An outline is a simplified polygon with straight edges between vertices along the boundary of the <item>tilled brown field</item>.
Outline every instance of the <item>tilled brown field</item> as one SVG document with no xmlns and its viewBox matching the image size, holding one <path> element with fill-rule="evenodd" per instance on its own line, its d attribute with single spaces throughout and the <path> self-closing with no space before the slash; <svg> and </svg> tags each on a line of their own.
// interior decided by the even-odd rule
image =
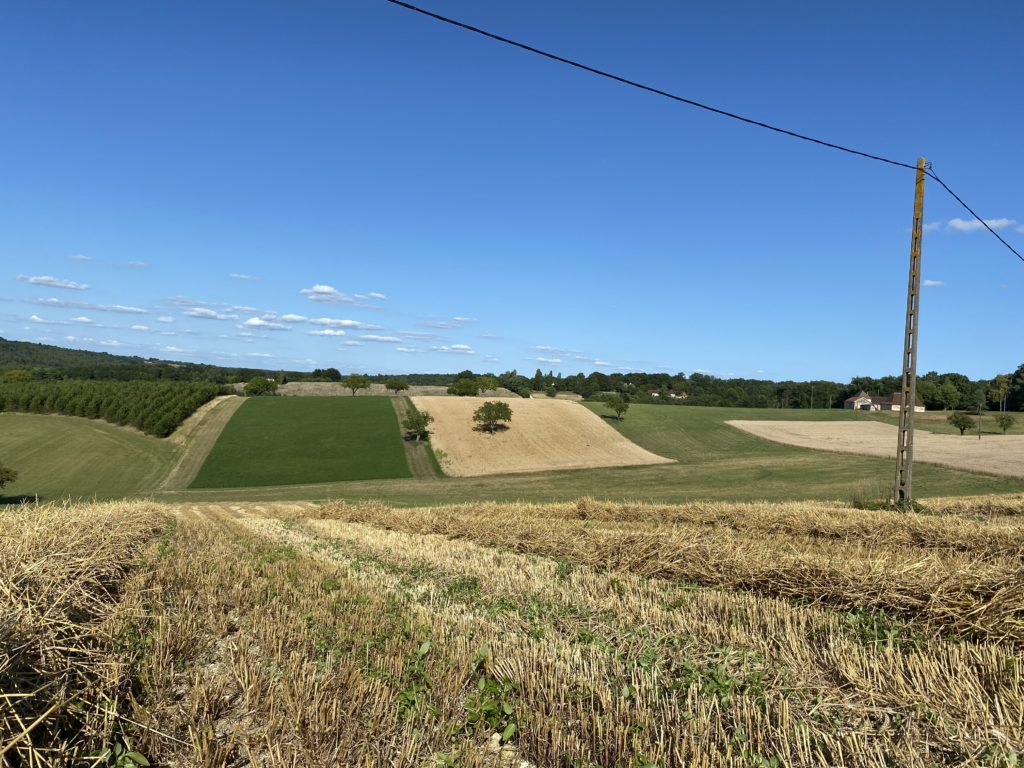
<svg viewBox="0 0 1024 768">
<path fill-rule="evenodd" d="M 645 465 L 671 462 L 636 445 L 607 424 L 602 418 L 578 403 L 551 398 L 537 399 L 510 398 L 503 400 L 511 406 L 512 418 L 508 429 L 493 434 L 477 429 L 472 417 L 475 410 L 485 402 L 487 398 L 465 397 L 417 397 L 411 398 L 418 410 L 430 413 L 435 420 L 431 427 L 431 445 L 443 453 L 442 468 L 446 474 L 459 477 L 566 469 Z"/>
<path fill-rule="evenodd" d="M 380 504 L 95 505 L 14 509 L 0 514 L 0 765 L 90 765 L 84 756 L 119 747 L 166 766 L 823 766 L 1013 766 L 1024 756 L 1024 528 L 1024 498 L 1019 496 L 934 500 L 925 514 L 859 510 L 838 503 L 622 505 L 585 500 L 555 505 L 480 504 L 403 510 Z"/>
<path fill-rule="evenodd" d="M 733 420 L 725 423 L 772 441 L 813 449 L 895 458 L 898 427 L 876 422 L 812 421 L 753 421 Z M 1024 435 L 987 435 L 982 441 L 971 435 L 937 434 L 917 429 L 914 438 L 914 460 L 965 471 L 1024 478 Z"/>
</svg>

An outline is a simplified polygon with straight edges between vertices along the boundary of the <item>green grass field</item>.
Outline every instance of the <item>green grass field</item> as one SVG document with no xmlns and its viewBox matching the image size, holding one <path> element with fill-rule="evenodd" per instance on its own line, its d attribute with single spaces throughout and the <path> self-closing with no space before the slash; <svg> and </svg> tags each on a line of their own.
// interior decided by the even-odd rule
<svg viewBox="0 0 1024 768">
<path fill-rule="evenodd" d="M 411 477 L 395 412 L 387 397 L 340 398 L 330 397 L 268 397 L 248 399 L 228 422 L 192 484 L 191 488 L 233 488 Z"/>
<path fill-rule="evenodd" d="M 608 422 L 640 445 L 679 463 L 644 467 L 566 471 L 469 478 L 410 478 L 393 408 L 386 398 L 264 398 L 247 401 L 219 439 L 204 468 L 208 479 L 187 490 L 159 490 L 161 482 L 180 455 L 179 446 L 98 421 L 70 417 L 0 413 L 0 462 L 21 472 L 18 481 L 0 492 L 3 502 L 38 494 L 40 498 L 150 496 L 170 501 L 349 499 L 384 498 L 390 503 L 412 505 L 474 500 L 523 501 L 565 500 L 587 495 L 602 499 L 677 502 L 699 499 L 738 500 L 797 500 L 802 499 L 881 500 L 888 494 L 893 474 L 892 462 L 870 457 L 820 452 L 772 443 L 725 425 L 727 419 L 820 420 L 879 419 L 877 415 L 835 410 L 742 409 L 632 405 L 622 422 Z M 1024 491 L 1024 481 L 954 471 L 919 463 L 915 467 L 915 493 L 920 496 L 959 495 Z M 344 408 L 380 408 L 371 419 L 346 419 Z M 588 404 L 598 414 L 607 412 L 601 405 Z M 381 479 L 380 469 L 389 469 L 390 479 Z"/>
<path fill-rule="evenodd" d="M 939 434 L 947 434 L 960 435 L 959 430 L 947 422 L 950 411 L 927 411 L 915 414 L 915 428 Z M 981 422 L 982 435 L 999 435 L 1004 434 L 995 422 L 997 412 L 986 411 L 982 413 Z M 887 424 L 898 425 L 899 421 L 899 412 L 873 412 L 868 417 Z M 1024 434 L 1024 413 L 1016 413 L 1010 412 L 1009 415 L 1014 419 L 1014 423 L 1005 434 L 1010 435 L 1017 435 Z M 978 424 L 977 413 L 972 414 L 969 410 L 967 414 Z M 977 426 L 969 430 L 968 434 L 977 434 Z"/>
<path fill-rule="evenodd" d="M 225 491 L 190 491 L 185 494 L 161 494 L 168 500 L 199 500 L 352 499 L 385 498 L 389 503 L 413 505 L 477 500 L 524 501 L 565 500 L 587 495 L 608 500 L 643 500 L 666 503 L 699 500 L 763 500 L 834 499 L 871 502 L 884 500 L 890 492 L 894 471 L 893 462 L 871 457 L 822 452 L 777 444 L 748 434 L 723 423 L 730 419 L 817 420 L 859 420 L 868 415 L 839 410 L 789 410 L 633 405 L 621 422 L 611 419 L 609 423 L 635 442 L 653 452 L 678 460 L 676 464 L 463 478 L 389 480 L 385 482 L 355 482 Z M 915 493 L 920 496 L 941 496 L 1024 491 L 1024 481 L 965 473 L 919 463 L 915 467 Z M 607 410 L 599 404 L 585 405 L 602 415 Z"/>
<path fill-rule="evenodd" d="M 15 501 L 23 497 L 51 500 L 63 498 L 112 498 L 147 494 L 153 490 L 171 468 L 179 453 L 179 447 L 163 440 L 100 421 L 67 416 L 9 413 L 0 413 L 0 463 L 19 471 L 18 480 L 0 491 L 0 501 Z"/>
</svg>

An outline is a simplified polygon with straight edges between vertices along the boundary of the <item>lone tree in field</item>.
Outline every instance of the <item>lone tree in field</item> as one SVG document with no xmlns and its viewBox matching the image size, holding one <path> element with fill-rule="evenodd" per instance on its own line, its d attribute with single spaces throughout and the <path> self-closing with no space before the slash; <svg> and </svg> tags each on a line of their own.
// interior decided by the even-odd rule
<svg viewBox="0 0 1024 768">
<path fill-rule="evenodd" d="M 615 413 L 618 420 L 622 420 L 624 413 L 629 409 L 629 403 L 625 401 L 621 395 L 617 394 L 610 394 L 605 397 L 604 401 L 606 406 Z"/>
<path fill-rule="evenodd" d="M 277 392 L 278 385 L 276 381 L 267 379 L 263 377 L 257 377 L 252 379 L 245 385 L 244 390 L 246 394 L 250 396 L 271 395 Z"/>
<path fill-rule="evenodd" d="M 8 484 L 12 483 L 16 480 L 18 475 L 17 471 L 5 466 L 0 465 L 0 491 Z"/>
<path fill-rule="evenodd" d="M 485 375 L 478 377 L 477 382 L 480 392 L 497 390 L 499 384 L 498 379 L 494 376 L 488 375 Z"/>
<path fill-rule="evenodd" d="M 352 396 L 355 396 L 359 389 L 368 389 L 370 386 L 369 376 L 357 374 L 350 374 L 341 381 L 342 386 L 351 390 Z"/>
<path fill-rule="evenodd" d="M 406 433 L 407 438 L 413 438 L 416 442 L 429 437 L 429 425 L 434 421 L 434 417 L 427 412 L 413 409 L 402 423 L 402 426 Z"/>
<path fill-rule="evenodd" d="M 1003 433 L 1004 434 L 1014 425 L 1015 421 L 1014 417 L 1007 413 L 1000 413 L 995 416 L 996 423 Z"/>
<path fill-rule="evenodd" d="M 387 380 L 385 387 L 389 390 L 392 390 L 397 396 L 401 391 L 409 390 L 409 385 L 405 378 L 391 378 Z"/>
<path fill-rule="evenodd" d="M 474 421 L 480 423 L 481 427 L 487 430 L 492 434 L 500 427 L 505 428 L 505 424 L 499 424 L 499 422 L 507 422 L 511 421 L 512 415 L 512 410 L 508 403 L 497 401 L 487 401 L 474 412 L 473 417 Z"/>
<path fill-rule="evenodd" d="M 961 412 L 957 412 L 949 415 L 947 418 L 948 423 L 960 430 L 960 435 L 963 436 L 966 430 L 975 426 L 975 420 L 966 414 Z"/>
</svg>

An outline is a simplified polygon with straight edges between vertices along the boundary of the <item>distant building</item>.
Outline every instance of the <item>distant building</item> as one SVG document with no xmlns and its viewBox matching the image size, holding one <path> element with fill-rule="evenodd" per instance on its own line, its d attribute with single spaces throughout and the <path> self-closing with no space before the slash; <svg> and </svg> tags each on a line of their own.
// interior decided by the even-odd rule
<svg viewBox="0 0 1024 768">
<path fill-rule="evenodd" d="M 869 395 L 863 391 L 848 398 L 844 402 L 844 409 L 876 411 L 900 411 L 902 407 L 902 395 L 898 392 L 888 396 L 878 395 Z M 925 406 L 918 396 L 914 406 L 914 412 L 925 412 Z"/>
</svg>

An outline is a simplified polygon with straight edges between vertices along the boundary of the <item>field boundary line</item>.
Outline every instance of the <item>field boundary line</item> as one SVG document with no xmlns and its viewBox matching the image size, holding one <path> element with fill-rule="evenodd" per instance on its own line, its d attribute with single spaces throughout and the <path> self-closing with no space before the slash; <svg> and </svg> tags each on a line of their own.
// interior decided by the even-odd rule
<svg viewBox="0 0 1024 768">
<path fill-rule="evenodd" d="M 408 465 L 413 477 L 419 479 L 438 479 L 441 475 L 440 469 L 433 454 L 429 440 L 409 441 L 402 435 L 403 444 Z M 413 406 L 408 397 L 391 397 L 391 403 L 395 411 L 398 421 L 400 431 L 402 422 L 408 417 Z"/>
<path fill-rule="evenodd" d="M 209 409 L 191 429 L 183 446 L 182 452 L 178 461 L 158 486 L 158 490 L 185 490 L 192 483 L 226 425 L 237 410 L 245 402 L 245 398 L 240 396 L 227 396 L 219 403 Z"/>
</svg>

